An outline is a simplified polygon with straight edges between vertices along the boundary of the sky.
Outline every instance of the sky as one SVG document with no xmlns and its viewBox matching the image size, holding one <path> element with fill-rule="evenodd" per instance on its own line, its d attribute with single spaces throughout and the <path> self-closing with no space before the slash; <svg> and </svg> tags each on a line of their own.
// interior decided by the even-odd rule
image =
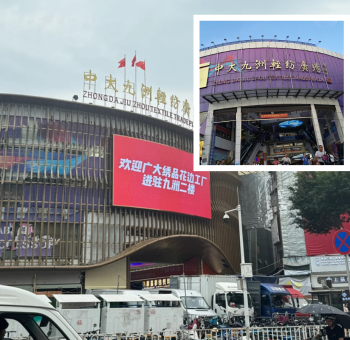
<svg viewBox="0 0 350 340">
<path fill-rule="evenodd" d="M 249 40 L 251 35 L 253 39 L 261 39 L 263 34 L 265 39 L 274 39 L 274 36 L 277 35 L 276 39 L 285 40 L 288 35 L 288 40 L 297 41 L 300 36 L 299 41 L 308 42 L 310 38 L 310 43 L 316 44 L 320 47 L 339 53 L 344 54 L 344 21 L 241 21 L 203 21 L 200 25 L 200 43 L 207 47 L 213 46 L 212 41 L 216 44 L 224 43 L 227 38 L 227 42 L 236 41 L 238 36 L 242 40 Z"/>
<path fill-rule="evenodd" d="M 247 0 L 238 4 L 231 0 L 222 0 L 218 2 L 206 0 L 135 0 L 131 1 L 109 0 L 62 0 L 58 1 L 38 0 L 0 1 L 0 39 L 1 53 L 0 76 L 0 93 L 8 93 L 38 96 L 70 100 L 76 94 L 82 102 L 83 86 L 83 74 L 90 70 L 97 75 L 97 85 L 96 92 L 104 94 L 105 76 L 111 75 L 117 78 L 117 88 L 122 98 L 124 77 L 123 69 L 118 69 L 118 61 L 127 56 L 127 79 L 134 81 L 135 70 L 130 65 L 136 50 L 138 60 L 146 60 L 147 84 L 152 86 L 154 98 L 158 89 L 166 93 L 168 104 L 172 95 L 176 95 L 182 103 L 186 98 L 193 107 L 193 15 L 207 14 L 313 14 L 350 14 L 350 1 L 346 0 L 296 0 L 285 5 L 279 0 Z M 141 80 L 144 75 L 142 70 L 138 68 L 138 97 L 140 97 Z M 214 37 L 219 41 L 231 37 L 225 32 Z M 261 30 L 257 26 L 251 35 L 260 34 Z M 313 39 L 325 40 L 324 35 L 320 34 Z M 294 32 L 289 34 L 293 36 L 298 28 L 294 27 Z M 261 34 L 269 35 L 268 30 Z"/>
</svg>

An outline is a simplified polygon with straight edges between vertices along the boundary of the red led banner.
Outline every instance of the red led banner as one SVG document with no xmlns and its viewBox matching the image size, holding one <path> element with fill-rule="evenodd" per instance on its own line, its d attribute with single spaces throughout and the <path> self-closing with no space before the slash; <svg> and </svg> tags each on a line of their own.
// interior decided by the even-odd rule
<svg viewBox="0 0 350 340">
<path fill-rule="evenodd" d="M 203 217 L 211 219 L 210 184 L 209 172 L 202 171 L 198 172 L 193 172 L 193 155 L 175 148 L 152 142 L 118 135 L 113 135 L 113 205 L 174 212 Z"/>
<path fill-rule="evenodd" d="M 288 118 L 288 113 L 283 113 L 279 114 L 261 114 L 260 117 L 262 119 L 271 119 L 284 118 Z"/>
</svg>

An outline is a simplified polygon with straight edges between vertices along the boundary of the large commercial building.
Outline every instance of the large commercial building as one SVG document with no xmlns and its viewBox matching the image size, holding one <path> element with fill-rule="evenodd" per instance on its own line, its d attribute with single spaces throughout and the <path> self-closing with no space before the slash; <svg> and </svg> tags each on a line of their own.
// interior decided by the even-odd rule
<svg viewBox="0 0 350 340">
<path fill-rule="evenodd" d="M 127 287 L 130 283 L 130 263 L 134 262 L 180 264 L 195 258 L 203 262 L 214 272 L 221 274 L 239 272 L 240 259 L 237 216 L 233 213 L 229 224 L 223 224 L 223 212 L 237 205 L 236 189 L 240 182 L 236 173 L 223 173 L 193 172 L 193 132 L 180 126 L 144 115 L 105 107 L 61 100 L 8 94 L 0 94 L 0 207 L 1 215 L 0 238 L 0 284 L 10 284 L 37 291 L 50 291 L 79 289 L 82 284 L 85 288 L 104 287 Z"/>
<path fill-rule="evenodd" d="M 201 137 L 204 141 L 204 151 L 202 164 L 214 164 L 216 160 L 226 159 L 233 164 L 250 164 L 258 157 L 262 165 L 275 158 L 283 157 L 286 152 L 297 160 L 304 151 L 313 155 L 317 145 L 323 145 L 328 153 L 338 154 L 338 145 L 344 142 L 344 56 L 309 43 L 274 40 L 251 41 L 238 41 L 200 50 L 200 95 Z"/>
</svg>

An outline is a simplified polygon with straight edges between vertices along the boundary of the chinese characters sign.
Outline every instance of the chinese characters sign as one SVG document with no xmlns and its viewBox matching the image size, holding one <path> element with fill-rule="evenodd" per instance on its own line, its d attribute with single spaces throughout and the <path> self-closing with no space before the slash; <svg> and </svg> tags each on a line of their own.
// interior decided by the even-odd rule
<svg viewBox="0 0 350 340">
<path fill-rule="evenodd" d="M 288 118 L 288 113 L 283 113 L 279 114 L 262 114 L 260 115 L 260 119 L 271 119 L 284 118 Z"/>
<path fill-rule="evenodd" d="M 193 155 L 175 148 L 152 142 L 122 136 L 114 135 L 114 159 L 113 176 L 114 180 L 113 195 L 113 205 L 151 209 L 175 212 L 203 217 L 211 219 L 210 187 L 209 172 L 193 172 Z"/>
</svg>

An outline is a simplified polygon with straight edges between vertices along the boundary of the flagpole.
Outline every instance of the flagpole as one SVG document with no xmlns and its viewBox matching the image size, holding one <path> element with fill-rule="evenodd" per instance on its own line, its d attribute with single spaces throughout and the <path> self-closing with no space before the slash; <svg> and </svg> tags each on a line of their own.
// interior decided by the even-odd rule
<svg viewBox="0 0 350 340">
<path fill-rule="evenodd" d="M 146 83 L 146 73 L 144 68 L 144 82 L 145 88 L 147 86 Z M 145 107 L 147 104 L 147 96 L 145 96 Z M 145 109 L 145 114 L 147 114 L 146 111 Z M 144 66 L 145 64 L 145 59 L 144 61 Z M 150 103 L 149 104 L 150 106 Z"/>
<path fill-rule="evenodd" d="M 137 72 L 136 68 L 137 70 L 136 64 L 137 60 L 136 59 L 136 50 L 135 52 L 135 62 L 134 66 L 135 70 L 135 90 L 134 88 L 135 96 L 135 102 L 137 102 Z M 136 110 L 137 113 L 137 104 L 135 108 Z"/>
<path fill-rule="evenodd" d="M 126 55 L 125 53 L 124 58 L 125 63 L 124 68 L 124 85 L 126 82 Z M 124 103 L 123 108 L 125 111 L 126 107 L 126 93 L 124 89 Z"/>
</svg>

